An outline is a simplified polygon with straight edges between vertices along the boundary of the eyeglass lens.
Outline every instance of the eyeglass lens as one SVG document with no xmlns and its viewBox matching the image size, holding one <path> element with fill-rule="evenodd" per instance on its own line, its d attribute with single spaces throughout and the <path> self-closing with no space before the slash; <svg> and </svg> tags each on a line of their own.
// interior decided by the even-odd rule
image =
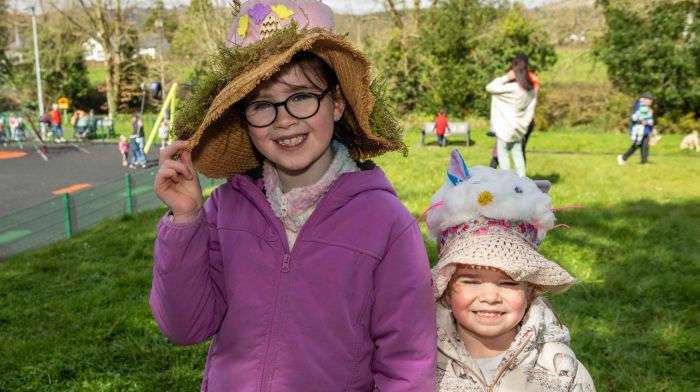
<svg viewBox="0 0 700 392">
<path fill-rule="evenodd" d="M 255 127 L 262 127 L 269 126 L 275 121 L 278 114 L 279 106 L 284 106 L 289 114 L 298 119 L 305 119 L 314 116 L 317 112 L 320 105 L 320 101 L 328 90 L 320 94 L 316 94 L 305 92 L 294 94 L 289 97 L 283 102 L 275 103 L 264 101 L 253 102 L 245 108 L 245 117 L 249 124 Z"/>
</svg>

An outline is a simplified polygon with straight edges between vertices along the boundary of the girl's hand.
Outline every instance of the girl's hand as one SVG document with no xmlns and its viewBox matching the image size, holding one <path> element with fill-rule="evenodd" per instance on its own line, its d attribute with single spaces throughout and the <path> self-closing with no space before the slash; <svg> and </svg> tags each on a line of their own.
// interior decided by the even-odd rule
<svg viewBox="0 0 700 392">
<path fill-rule="evenodd" d="M 516 77 L 514 72 L 512 69 L 505 75 L 508 81 L 512 81 L 516 79 Z"/>
<path fill-rule="evenodd" d="M 202 192 L 198 177 L 192 162 L 191 153 L 185 149 L 187 142 L 179 140 L 172 143 L 161 152 L 159 160 L 160 167 L 156 175 L 154 187 L 157 197 L 167 205 L 173 213 L 175 221 L 181 222 L 194 220 L 202 208 Z"/>
</svg>

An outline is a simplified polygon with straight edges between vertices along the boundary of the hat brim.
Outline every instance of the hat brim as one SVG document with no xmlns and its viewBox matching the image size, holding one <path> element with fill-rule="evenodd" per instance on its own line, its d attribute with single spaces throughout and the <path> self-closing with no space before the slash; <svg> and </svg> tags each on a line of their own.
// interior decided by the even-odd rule
<svg viewBox="0 0 700 392">
<path fill-rule="evenodd" d="M 183 132 L 178 134 L 179 138 L 188 140 L 188 149 L 192 150 L 195 167 L 208 177 L 221 178 L 243 173 L 258 166 L 261 158 L 256 152 L 248 136 L 247 127 L 237 104 L 262 82 L 270 78 L 298 52 L 308 51 L 320 57 L 336 72 L 343 95 L 348 105 L 336 130 L 349 151 L 353 159 L 361 160 L 402 148 L 403 144 L 400 139 L 387 137 L 373 129 L 374 122 L 372 118 L 376 113 L 386 112 L 386 108 L 378 107 L 375 93 L 371 87 L 370 63 L 365 56 L 342 37 L 331 33 L 312 30 L 301 32 L 299 36 L 290 35 L 289 42 L 275 42 L 271 49 L 265 46 L 267 39 L 247 47 L 264 51 L 263 55 L 257 57 L 253 63 L 245 65 L 245 71 L 233 77 L 215 96 L 201 122 L 193 133 Z M 387 124 L 398 128 L 397 124 Z"/>
<path fill-rule="evenodd" d="M 512 279 L 519 282 L 526 282 L 536 285 L 544 292 L 560 292 L 565 290 L 575 282 L 575 278 L 556 263 L 544 257 L 528 242 L 519 235 L 502 235 L 466 236 L 454 239 L 444 247 L 439 263 L 432 270 L 434 294 L 436 298 L 441 298 L 458 266 L 468 266 L 494 268 L 502 271 Z"/>
</svg>

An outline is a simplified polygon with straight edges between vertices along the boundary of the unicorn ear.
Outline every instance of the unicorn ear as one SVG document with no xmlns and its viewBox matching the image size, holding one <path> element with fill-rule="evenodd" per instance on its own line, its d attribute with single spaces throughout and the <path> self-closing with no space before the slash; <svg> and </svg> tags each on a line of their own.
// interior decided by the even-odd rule
<svg viewBox="0 0 700 392">
<path fill-rule="evenodd" d="M 552 185 L 550 181 L 546 180 L 534 180 L 535 183 L 542 193 L 548 193 Z"/>
<path fill-rule="evenodd" d="M 451 158 L 448 167 L 448 171 L 447 175 L 449 180 L 455 185 L 456 185 L 467 180 L 470 176 L 469 172 L 463 158 L 460 153 L 457 149 L 453 149 L 451 153 Z"/>
</svg>

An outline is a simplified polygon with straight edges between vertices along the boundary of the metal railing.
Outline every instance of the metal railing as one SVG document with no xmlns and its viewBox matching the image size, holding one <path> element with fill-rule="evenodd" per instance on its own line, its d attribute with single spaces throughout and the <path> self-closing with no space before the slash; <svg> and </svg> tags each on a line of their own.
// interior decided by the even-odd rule
<svg viewBox="0 0 700 392">
<path fill-rule="evenodd" d="M 152 189 L 157 168 L 134 174 L 126 174 L 124 178 L 69 194 L 67 193 L 29 207 L 0 216 L 0 259 L 62 240 L 71 238 L 77 233 L 98 224 L 105 219 L 129 215 L 164 206 Z M 211 187 L 223 182 L 200 175 L 200 181 L 203 187 Z"/>
</svg>

